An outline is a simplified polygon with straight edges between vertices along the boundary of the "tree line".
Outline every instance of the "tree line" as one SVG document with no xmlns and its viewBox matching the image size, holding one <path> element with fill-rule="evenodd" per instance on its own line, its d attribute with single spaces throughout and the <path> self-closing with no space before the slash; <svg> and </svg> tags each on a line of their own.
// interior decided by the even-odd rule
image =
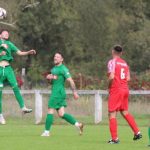
<svg viewBox="0 0 150 150">
<path fill-rule="evenodd" d="M 106 70 L 107 62 L 111 57 L 111 48 L 116 44 L 122 45 L 124 49 L 124 58 L 127 60 L 134 75 L 136 74 L 142 78 L 145 72 L 149 72 L 150 66 L 149 57 L 150 59 L 150 38 L 149 34 L 150 18 L 150 0 L 74 0 L 25 0 L 27 1 L 19 0 L 4 0 L 8 10 L 8 16 L 6 21 L 11 22 L 15 22 L 15 28 L 9 27 L 11 31 L 15 33 L 11 39 L 22 48 L 25 49 L 33 48 L 37 50 L 37 54 L 35 58 L 31 57 L 20 58 L 16 58 L 14 65 L 17 68 L 26 67 L 28 75 L 34 83 L 42 79 L 42 73 L 50 70 L 53 65 L 53 56 L 56 51 L 62 51 L 65 57 L 65 63 L 70 69 L 75 78 L 95 80 L 100 80 L 102 85 L 102 81 L 106 81 Z M 149 83 L 150 78 L 148 77 L 146 79 Z M 1 5 L 5 3 L 0 2 Z M 2 28 L 4 25 L 0 24 Z"/>
</svg>

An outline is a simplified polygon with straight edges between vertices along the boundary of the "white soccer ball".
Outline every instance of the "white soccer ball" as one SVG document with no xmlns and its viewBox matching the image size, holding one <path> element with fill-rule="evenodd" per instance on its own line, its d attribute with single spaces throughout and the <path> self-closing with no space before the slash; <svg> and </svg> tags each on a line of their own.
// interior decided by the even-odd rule
<svg viewBox="0 0 150 150">
<path fill-rule="evenodd" d="M 2 19 L 6 18 L 7 14 L 7 11 L 3 8 L 0 7 L 0 19 Z"/>
</svg>

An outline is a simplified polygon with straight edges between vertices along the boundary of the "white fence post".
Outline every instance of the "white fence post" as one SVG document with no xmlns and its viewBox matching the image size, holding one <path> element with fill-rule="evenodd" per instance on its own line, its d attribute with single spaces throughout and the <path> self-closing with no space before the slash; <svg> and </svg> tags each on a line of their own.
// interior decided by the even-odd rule
<svg viewBox="0 0 150 150">
<path fill-rule="evenodd" d="M 40 92 L 40 90 L 35 90 L 35 124 L 39 124 L 41 122 L 42 118 L 42 96 Z"/>
<path fill-rule="evenodd" d="M 95 111 L 94 118 L 95 116 L 94 120 L 95 124 L 98 124 L 101 120 L 102 122 L 102 95 L 108 95 L 108 92 L 103 90 L 82 90 L 78 91 L 79 94 L 88 95 L 86 94 L 91 95 L 95 95 Z M 24 94 L 35 94 L 35 123 L 38 124 L 41 122 L 42 118 L 42 94 L 49 94 L 52 92 L 48 90 L 21 90 L 21 93 Z M 150 95 L 150 90 L 140 90 L 136 91 L 130 91 L 130 94 L 133 95 Z M 3 94 L 13 94 L 13 91 L 11 90 L 5 90 L 4 89 Z M 67 94 L 71 94 L 72 92 L 70 90 L 66 90 Z"/>
<path fill-rule="evenodd" d="M 102 94 L 101 96 L 98 90 L 95 94 L 95 124 L 101 123 L 99 122 L 102 121 Z"/>
</svg>

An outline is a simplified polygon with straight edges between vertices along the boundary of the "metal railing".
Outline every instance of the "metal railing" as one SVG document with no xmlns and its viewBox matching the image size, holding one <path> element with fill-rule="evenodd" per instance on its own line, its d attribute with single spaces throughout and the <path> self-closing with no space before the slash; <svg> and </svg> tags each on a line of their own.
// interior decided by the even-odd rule
<svg viewBox="0 0 150 150">
<path fill-rule="evenodd" d="M 102 122 L 102 101 L 103 95 L 108 95 L 108 92 L 105 90 L 78 90 L 78 94 L 81 95 L 94 95 L 95 99 L 94 117 L 94 119 L 95 124 L 98 124 L 101 120 Z M 34 94 L 35 96 L 35 123 L 38 124 L 41 122 L 43 114 L 42 116 L 43 111 L 42 108 L 43 100 L 43 96 L 41 95 L 45 94 L 49 94 L 52 92 L 48 90 L 21 90 L 21 93 L 24 94 Z M 150 95 L 150 91 L 139 90 L 137 91 L 130 91 L 130 94 L 133 95 Z M 13 94 L 13 91 L 11 90 L 4 90 L 3 93 L 6 94 Z M 70 90 L 66 90 L 67 94 L 72 94 L 72 91 Z"/>
</svg>

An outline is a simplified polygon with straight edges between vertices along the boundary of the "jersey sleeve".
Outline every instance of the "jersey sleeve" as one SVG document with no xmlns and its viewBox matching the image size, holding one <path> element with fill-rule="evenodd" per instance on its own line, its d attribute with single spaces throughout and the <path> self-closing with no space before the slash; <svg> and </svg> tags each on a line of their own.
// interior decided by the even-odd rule
<svg viewBox="0 0 150 150">
<path fill-rule="evenodd" d="M 115 60 L 113 59 L 109 61 L 107 67 L 107 73 L 115 73 Z"/>
<path fill-rule="evenodd" d="M 10 43 L 11 49 L 11 51 L 16 53 L 19 49 L 20 48 L 16 47 L 13 43 Z"/>
<path fill-rule="evenodd" d="M 63 75 L 66 79 L 71 77 L 71 75 L 68 68 L 65 67 L 63 70 Z"/>
</svg>

